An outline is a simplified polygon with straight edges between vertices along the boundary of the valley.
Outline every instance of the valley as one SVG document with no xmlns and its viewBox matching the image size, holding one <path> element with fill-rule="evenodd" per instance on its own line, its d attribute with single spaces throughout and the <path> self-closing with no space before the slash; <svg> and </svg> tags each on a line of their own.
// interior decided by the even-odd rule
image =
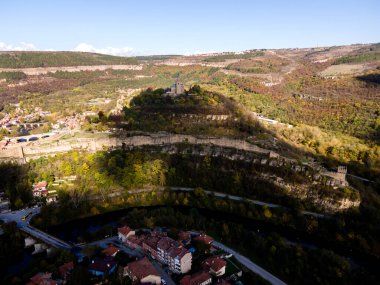
<svg viewBox="0 0 380 285">
<path fill-rule="evenodd" d="M 109 246 L 124 249 L 116 263 L 121 270 L 133 260 L 126 252 L 132 251 L 128 241 L 118 243 L 117 226 L 126 226 L 138 231 L 137 238 L 157 228 L 165 228 L 164 233 L 177 241 L 179 231 L 213 236 L 215 246 L 240 256 L 236 263 L 243 276 L 227 274 L 222 277 L 212 275 L 212 282 L 242 282 L 246 284 L 302 284 L 309 275 L 308 284 L 357 284 L 361 279 L 366 284 L 375 284 L 379 277 L 373 265 L 379 263 L 380 148 L 379 143 L 380 127 L 379 44 L 356 45 L 295 49 L 268 49 L 180 56 L 115 57 L 89 53 L 63 52 L 0 52 L 0 175 L 0 196 L 3 233 L 0 237 L 0 264 L 5 264 L 10 248 L 16 252 L 13 263 L 22 258 L 25 237 L 30 236 L 43 246 L 43 254 L 31 257 L 41 270 L 58 278 L 58 266 L 75 260 L 75 269 L 86 277 L 94 260 L 107 259 L 101 251 Z M 191 245 L 176 249 L 196 251 L 192 253 L 194 265 L 189 274 L 168 269 L 167 275 L 176 284 L 201 272 L 201 261 L 220 254 L 191 241 Z M 19 273 L 0 271 L 7 285 L 16 277 L 25 282 L 38 273 L 29 265 Z M 164 272 L 169 264 L 152 259 L 158 246 L 140 249 L 138 257 L 147 256 L 157 270 Z M 118 274 L 105 274 L 87 277 L 96 282 L 118 280 Z M 67 248 L 38 236 L 37 232 L 63 240 Z M 73 239 L 67 234 L 80 226 L 90 225 Z M 50 266 L 43 260 L 51 255 L 60 257 Z M 262 269 L 250 270 L 252 261 Z M 113 217 L 100 225 L 95 221 Z M 33 217 L 24 218 L 28 211 L 33 211 Z"/>
</svg>

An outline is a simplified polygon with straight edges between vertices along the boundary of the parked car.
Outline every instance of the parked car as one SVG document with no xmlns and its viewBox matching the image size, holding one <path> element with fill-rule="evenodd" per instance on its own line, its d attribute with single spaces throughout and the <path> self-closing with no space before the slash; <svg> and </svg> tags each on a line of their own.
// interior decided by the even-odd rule
<svg viewBox="0 0 380 285">
<path fill-rule="evenodd" d="M 40 138 L 36 137 L 33 137 L 29 138 L 29 141 L 36 141 Z"/>
<path fill-rule="evenodd" d="M 18 140 L 17 138 L 17 143 L 26 142 L 27 142 L 27 139 L 23 138 L 19 138 Z"/>
</svg>

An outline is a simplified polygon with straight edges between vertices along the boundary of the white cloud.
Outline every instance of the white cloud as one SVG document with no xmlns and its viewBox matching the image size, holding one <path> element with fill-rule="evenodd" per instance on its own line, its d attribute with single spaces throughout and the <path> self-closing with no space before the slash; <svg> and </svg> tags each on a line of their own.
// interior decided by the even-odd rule
<svg viewBox="0 0 380 285">
<path fill-rule="evenodd" d="M 34 44 L 30 43 L 21 42 L 17 45 L 8 44 L 3 42 L 0 42 L 0 51 L 31 51 L 36 50 L 36 48 Z"/>
<path fill-rule="evenodd" d="M 121 56 L 128 56 L 133 55 L 133 53 L 134 49 L 130 47 L 119 47 L 121 48 L 116 47 L 96 48 L 93 46 L 89 44 L 85 43 L 80 43 L 80 44 L 76 46 L 73 50 L 74 51 L 87 52 L 93 52 L 97 53 L 114 55 Z"/>
</svg>

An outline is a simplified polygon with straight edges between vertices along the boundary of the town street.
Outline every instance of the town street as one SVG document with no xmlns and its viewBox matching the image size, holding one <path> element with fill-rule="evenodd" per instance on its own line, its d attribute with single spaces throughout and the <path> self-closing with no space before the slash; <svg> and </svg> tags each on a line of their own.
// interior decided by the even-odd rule
<svg viewBox="0 0 380 285">
<path fill-rule="evenodd" d="M 257 274 L 269 282 L 274 285 L 286 285 L 286 283 L 276 277 L 267 271 L 250 260 L 246 257 L 238 253 L 232 249 L 216 241 L 212 243 L 214 247 L 221 249 L 229 253 L 234 255 L 235 258 L 243 265 L 253 272 Z"/>
<path fill-rule="evenodd" d="M 115 244 L 119 249 L 128 255 L 131 256 L 138 258 L 142 258 L 145 254 L 142 251 L 133 249 L 130 248 L 120 242 L 117 236 L 114 236 L 109 238 L 93 242 L 86 244 L 78 246 L 82 248 L 89 246 L 97 246 L 103 248 L 105 248 L 111 243 Z M 176 285 L 168 273 L 166 273 L 161 264 L 157 261 L 150 258 L 149 258 L 156 269 L 160 275 L 162 279 L 164 279 L 168 285 Z"/>
<path fill-rule="evenodd" d="M 59 248 L 68 250 L 72 248 L 71 245 L 53 236 L 49 235 L 49 234 L 29 225 L 31 218 L 40 212 L 40 207 L 36 207 L 34 208 L 28 208 L 16 211 L 5 213 L 0 214 L 0 219 L 6 222 L 12 222 L 12 221 L 16 222 L 18 228 L 23 231 L 41 241 L 52 246 Z M 27 217 L 24 220 L 23 217 Z"/>
<path fill-rule="evenodd" d="M 72 249 L 73 246 L 29 225 L 29 222 L 32 217 L 40 212 L 40 208 L 36 207 L 17 211 L 0 214 L 0 219 L 6 222 L 15 221 L 20 229 L 34 237 L 46 243 L 55 247 L 68 250 Z M 230 248 L 214 240 L 213 246 L 221 249 L 229 253 L 233 254 L 238 261 L 249 269 L 274 285 L 282 285 L 287 284 L 282 281 L 244 256 L 241 255 Z M 115 243 L 122 251 L 131 256 L 139 258 L 145 255 L 143 252 L 131 249 L 120 242 L 117 237 L 109 237 L 109 238 L 77 246 L 83 248 L 87 246 L 98 246 L 104 249 L 110 243 Z M 169 274 L 165 272 L 157 261 L 151 260 L 156 269 L 169 285 L 175 285 Z M 193 191 L 193 188 L 186 188 L 176 187 L 171 190 L 178 191 Z M 227 194 L 216 192 L 206 191 L 207 194 L 221 195 L 225 195 Z M 227 196 L 232 199 L 243 200 L 248 200 L 241 197 L 235 196 Z M 277 207 L 282 207 L 278 205 L 256 201 L 268 206 Z M 28 214 L 28 216 L 25 220 L 21 219 Z M 146 190 L 139 190 L 139 192 L 148 191 Z M 199 232 L 191 232 L 195 234 Z"/>
</svg>

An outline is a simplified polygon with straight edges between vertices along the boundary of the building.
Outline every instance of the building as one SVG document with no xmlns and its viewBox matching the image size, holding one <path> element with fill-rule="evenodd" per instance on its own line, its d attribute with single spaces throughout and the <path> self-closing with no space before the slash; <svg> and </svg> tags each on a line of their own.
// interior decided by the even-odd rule
<svg viewBox="0 0 380 285">
<path fill-rule="evenodd" d="M 118 238 L 123 242 L 125 242 L 130 236 L 135 235 L 135 231 L 134 231 L 127 226 L 123 226 L 125 227 L 118 228 Z"/>
<path fill-rule="evenodd" d="M 334 186 L 343 187 L 349 186 L 349 185 L 346 179 L 347 169 L 347 167 L 345 166 L 338 166 L 337 170 L 336 172 L 330 171 L 326 171 L 321 174 L 332 178 L 331 182 L 330 180 L 330 185 Z"/>
<path fill-rule="evenodd" d="M 179 77 L 177 77 L 175 83 L 171 86 L 170 91 L 166 92 L 165 94 L 173 97 L 184 93 L 185 92 L 183 83 L 179 80 Z"/>
<path fill-rule="evenodd" d="M 157 252 L 158 258 L 161 263 L 168 264 L 169 260 L 168 252 L 171 247 L 173 246 L 174 242 L 175 241 L 170 238 L 166 237 L 162 237 L 157 244 Z"/>
<path fill-rule="evenodd" d="M 67 262 L 60 266 L 58 269 L 60 275 L 63 279 L 64 280 L 68 279 L 67 278 L 70 274 L 74 268 L 74 262 Z"/>
<path fill-rule="evenodd" d="M 192 262 L 192 257 L 191 253 L 178 242 L 168 237 L 161 237 L 157 244 L 157 257 L 160 262 L 168 265 L 169 269 L 174 272 L 179 273 L 185 273 L 191 270 Z"/>
<path fill-rule="evenodd" d="M 10 211 L 10 207 L 11 205 L 9 200 L 5 198 L 4 193 L 0 193 L 0 213 L 5 212 L 6 212 Z"/>
<path fill-rule="evenodd" d="M 207 285 L 212 283 L 212 279 L 209 273 L 205 272 L 200 272 L 193 275 L 187 275 L 183 277 L 180 281 L 180 285 Z"/>
<path fill-rule="evenodd" d="M 191 270 L 192 262 L 192 254 L 186 248 L 173 246 L 172 247 L 168 249 L 167 254 L 168 258 L 168 262 L 167 263 L 170 270 L 177 273 L 182 273 L 180 274 L 186 273 Z"/>
<path fill-rule="evenodd" d="M 154 259 L 156 259 L 162 263 L 168 265 L 169 270 L 176 273 L 185 273 L 191 270 L 192 262 L 192 254 L 178 242 L 164 235 L 158 235 L 154 234 L 154 235 L 136 237 L 134 236 L 127 240 L 126 244 L 132 248 L 141 248 Z"/>
<path fill-rule="evenodd" d="M 202 242 L 206 244 L 212 245 L 210 244 L 213 242 L 213 238 L 203 233 L 194 238 L 195 241 Z"/>
<path fill-rule="evenodd" d="M 129 276 L 134 284 L 139 282 L 145 284 L 161 284 L 161 278 L 158 272 L 154 267 L 147 257 L 144 257 L 143 259 L 129 263 L 124 269 L 124 276 Z"/>
<path fill-rule="evenodd" d="M 38 183 L 33 186 L 33 196 L 36 197 L 46 197 L 48 194 L 48 183 L 45 181 L 43 181 Z"/>
<path fill-rule="evenodd" d="M 120 250 L 115 246 L 111 244 L 112 245 L 110 245 L 101 252 L 106 256 L 111 257 L 115 257 Z"/>
<path fill-rule="evenodd" d="M 101 276 L 112 273 L 116 270 L 117 264 L 118 263 L 114 261 L 110 258 L 106 258 L 104 259 L 97 257 L 93 259 L 92 259 L 90 264 L 88 267 L 88 271 L 92 274 L 96 276 Z"/>
<path fill-rule="evenodd" d="M 180 231 L 178 235 L 179 239 L 179 240 L 183 245 L 187 245 L 191 243 L 191 233 L 187 231 Z"/>
<path fill-rule="evenodd" d="M 52 279 L 52 273 L 40 273 L 42 272 L 38 273 L 32 277 L 31 277 L 29 282 L 25 284 L 30 285 L 58 285 L 58 282 Z"/>
<path fill-rule="evenodd" d="M 215 276 L 221 276 L 225 274 L 227 262 L 223 259 L 217 256 L 211 256 L 204 261 L 203 264 L 204 269 L 208 271 L 211 274 Z"/>
<path fill-rule="evenodd" d="M 149 236 L 147 237 L 146 237 L 142 244 L 142 247 L 145 252 L 149 254 L 152 258 L 157 259 L 158 257 L 157 245 L 161 238 L 159 237 L 153 236 Z"/>
<path fill-rule="evenodd" d="M 128 238 L 125 242 L 125 244 L 129 247 L 133 249 L 141 249 L 143 245 L 143 243 L 146 237 L 145 235 L 141 235 L 137 236 L 138 235 L 133 235 L 129 237 Z"/>
</svg>

